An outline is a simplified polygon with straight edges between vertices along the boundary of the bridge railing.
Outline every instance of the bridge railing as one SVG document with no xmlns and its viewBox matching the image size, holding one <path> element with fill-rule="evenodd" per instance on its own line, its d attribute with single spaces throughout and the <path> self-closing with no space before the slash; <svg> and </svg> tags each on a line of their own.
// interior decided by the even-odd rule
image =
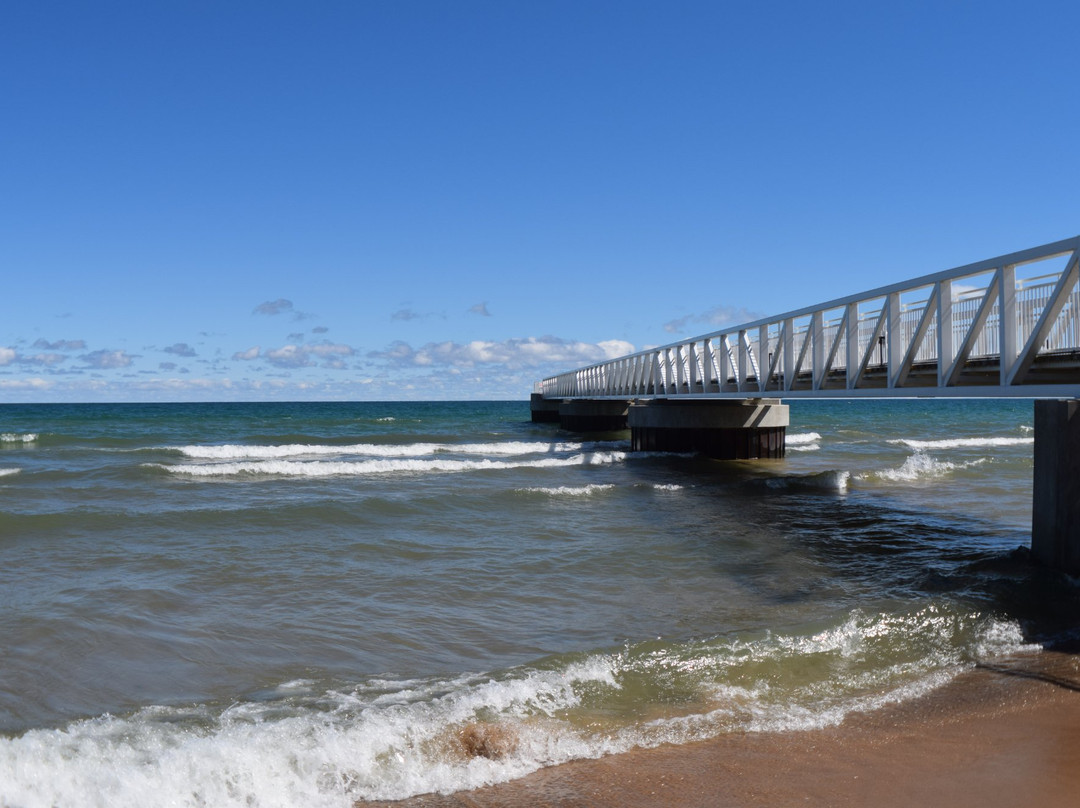
<svg viewBox="0 0 1080 808">
<path fill-rule="evenodd" d="M 578 369 L 542 380 L 536 387 L 544 396 L 559 398 L 706 397 L 900 395 L 960 394 L 969 395 L 1041 395 L 1068 385 L 1080 387 L 1080 236 L 699 336 Z M 1017 278 L 1018 267 L 1029 267 L 1054 271 Z"/>
</svg>

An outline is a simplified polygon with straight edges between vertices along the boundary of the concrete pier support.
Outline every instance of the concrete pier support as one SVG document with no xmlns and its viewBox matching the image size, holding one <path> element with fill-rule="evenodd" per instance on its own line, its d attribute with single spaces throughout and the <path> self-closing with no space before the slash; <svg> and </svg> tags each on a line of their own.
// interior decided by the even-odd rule
<svg viewBox="0 0 1080 808">
<path fill-rule="evenodd" d="M 789 423 L 789 408 L 776 399 L 716 400 L 675 401 L 668 399 L 658 399 L 634 404 L 630 407 L 628 421 L 631 431 L 632 451 L 649 451 L 699 452 L 718 459 L 784 458 L 786 429 Z"/>
<path fill-rule="evenodd" d="M 555 423 L 559 422 L 559 409 L 562 399 L 552 398 L 544 398 L 540 393 L 533 393 L 530 398 L 531 420 L 534 423 Z"/>
<path fill-rule="evenodd" d="M 561 427 L 569 431 L 582 432 L 626 430 L 627 426 L 627 414 L 630 402 L 623 400 L 615 400 L 599 399 L 595 400 L 575 399 L 573 400 L 564 400 L 559 407 L 559 419 Z"/>
<path fill-rule="evenodd" d="M 1032 555 L 1036 562 L 1073 575 L 1080 575 L 1080 400 L 1035 400 L 1034 405 L 1034 421 L 1035 431 L 1032 533 Z"/>
</svg>

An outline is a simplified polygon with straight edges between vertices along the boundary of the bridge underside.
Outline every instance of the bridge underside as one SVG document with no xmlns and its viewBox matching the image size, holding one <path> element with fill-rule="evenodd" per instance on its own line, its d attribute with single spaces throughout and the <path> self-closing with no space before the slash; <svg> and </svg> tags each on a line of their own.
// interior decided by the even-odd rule
<svg viewBox="0 0 1080 808">
<path fill-rule="evenodd" d="M 706 401 L 702 400 L 678 401 L 668 399 L 639 402 L 630 406 L 628 416 L 633 451 L 695 452 L 719 459 L 775 459 L 784 457 L 786 430 L 789 423 L 788 407 L 773 399 Z"/>
</svg>

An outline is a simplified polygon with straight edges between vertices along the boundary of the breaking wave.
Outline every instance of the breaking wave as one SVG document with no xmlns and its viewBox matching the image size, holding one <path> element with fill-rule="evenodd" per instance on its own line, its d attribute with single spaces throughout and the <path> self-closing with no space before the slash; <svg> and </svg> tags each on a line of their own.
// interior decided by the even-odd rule
<svg viewBox="0 0 1080 808">
<path fill-rule="evenodd" d="M 645 641 L 614 652 L 571 655 L 499 673 L 413 680 L 370 679 L 348 687 L 320 686 L 309 680 L 290 680 L 259 701 L 242 700 L 225 706 L 146 707 L 131 715 L 75 721 L 57 730 L 37 729 L 0 741 L 0 804 L 34 808 L 57 805 L 128 806 L 158 805 L 347 808 L 358 800 L 398 799 L 429 792 L 449 793 L 515 779 L 545 766 L 667 743 L 683 743 L 727 733 L 805 730 L 838 724 L 848 715 L 921 696 L 984 659 L 1025 650 L 1018 625 L 931 605 L 906 614 L 851 612 L 841 624 L 809 634 L 786 633 L 682 642 Z M 670 692 L 667 712 L 658 715 L 645 692 Z"/>
<path fill-rule="evenodd" d="M 0 433 L 0 443 L 32 443 L 37 441 L 40 436 L 36 433 Z"/>
<path fill-rule="evenodd" d="M 226 477 L 244 475 L 307 477 L 356 476 L 376 474 L 451 472 L 604 465 L 622 462 L 628 457 L 626 452 L 609 451 L 580 453 L 565 457 L 554 457 L 525 460 L 402 459 L 389 458 L 346 461 L 254 460 L 243 462 L 228 462 L 197 464 L 143 464 L 147 467 L 163 469 L 169 473 L 199 477 Z"/>
<path fill-rule="evenodd" d="M 539 442 L 509 441 L 500 443 L 462 444 L 444 443 L 376 444 L 369 443 L 345 445 L 319 444 L 254 445 L 240 444 L 212 445 L 196 445 L 165 448 L 192 459 L 229 460 L 266 459 L 329 456 L 360 456 L 381 458 L 418 457 L 443 454 L 514 456 L 533 454 L 553 454 L 598 449 L 600 445 L 575 442 Z"/>
<path fill-rule="evenodd" d="M 554 496 L 587 496 L 599 492 L 612 490 L 616 487 L 612 484 L 590 484 L 592 485 L 578 486 L 538 487 L 533 487 L 519 490 L 525 493 L 536 493 Z"/>
<path fill-rule="evenodd" d="M 904 463 L 898 468 L 881 470 L 859 476 L 863 479 L 872 478 L 895 482 L 912 481 L 927 478 L 941 477 L 958 470 L 977 466 L 988 462 L 987 457 L 965 462 L 957 463 L 937 459 L 919 451 L 905 459 Z"/>
<path fill-rule="evenodd" d="M 963 448 L 987 448 L 1026 445 L 1034 444 L 1034 437 L 1015 438 L 1005 437 L 980 437 L 978 438 L 957 438 L 934 440 L 895 439 L 887 442 L 893 444 L 899 444 L 917 450 Z"/>
<path fill-rule="evenodd" d="M 579 443 L 550 443 L 519 441 L 508 441 L 503 443 L 418 443 L 396 444 L 360 443 L 338 446 L 331 444 L 314 444 L 256 445 L 236 444 L 168 447 L 186 457 L 201 460 L 235 460 L 354 455 L 368 457 L 418 457 L 440 454 L 513 456 L 577 452 L 590 445 Z"/>
</svg>

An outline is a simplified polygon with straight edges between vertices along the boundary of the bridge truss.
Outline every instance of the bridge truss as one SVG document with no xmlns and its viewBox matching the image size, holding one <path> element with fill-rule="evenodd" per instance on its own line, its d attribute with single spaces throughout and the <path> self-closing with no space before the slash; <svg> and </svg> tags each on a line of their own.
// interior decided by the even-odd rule
<svg viewBox="0 0 1080 808">
<path fill-rule="evenodd" d="M 916 396 L 939 397 L 1080 397 L 1080 236 L 942 272 L 639 352 L 544 379 L 536 388 L 545 398 L 798 398 Z"/>
</svg>

